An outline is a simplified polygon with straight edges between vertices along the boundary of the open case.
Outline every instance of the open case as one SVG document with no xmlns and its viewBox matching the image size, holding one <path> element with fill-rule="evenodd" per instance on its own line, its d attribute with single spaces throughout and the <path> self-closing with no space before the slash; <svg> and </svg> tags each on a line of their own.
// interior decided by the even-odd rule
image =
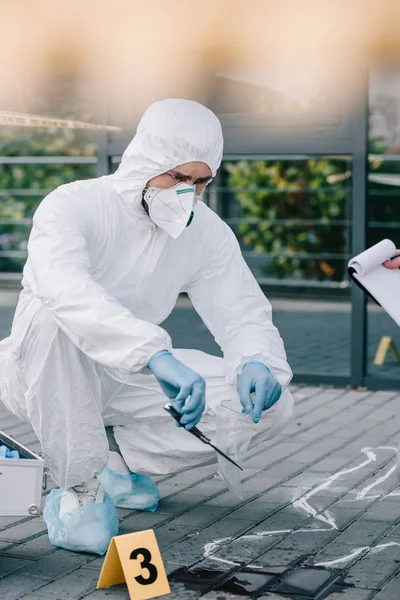
<svg viewBox="0 0 400 600">
<path fill-rule="evenodd" d="M 15 440 L 0 430 L 0 446 L 4 445 L 10 450 L 15 450 L 19 452 L 20 459 L 4 459 L 0 458 L 0 516 L 35 516 L 41 513 L 41 504 L 42 490 L 46 488 L 45 475 L 44 460 L 39 456 Z"/>
</svg>

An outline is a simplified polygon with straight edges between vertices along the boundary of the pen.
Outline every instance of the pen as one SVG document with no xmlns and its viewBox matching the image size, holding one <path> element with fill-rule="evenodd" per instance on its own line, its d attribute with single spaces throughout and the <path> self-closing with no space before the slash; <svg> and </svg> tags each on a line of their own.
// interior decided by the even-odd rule
<svg viewBox="0 0 400 600">
<path fill-rule="evenodd" d="M 389 259 L 392 260 L 400 257 L 400 253 L 399 253 L 397 254 L 396 254 Z"/>
</svg>

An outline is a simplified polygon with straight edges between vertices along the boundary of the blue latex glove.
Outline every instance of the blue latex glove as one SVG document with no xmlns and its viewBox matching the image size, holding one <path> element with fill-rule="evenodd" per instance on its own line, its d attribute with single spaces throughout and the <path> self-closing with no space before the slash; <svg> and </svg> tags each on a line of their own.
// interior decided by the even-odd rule
<svg viewBox="0 0 400 600">
<path fill-rule="evenodd" d="M 262 412 L 272 407 L 280 398 L 282 390 L 280 385 L 273 376 L 267 366 L 260 362 L 256 361 L 248 361 L 243 367 L 238 383 L 238 390 L 244 414 L 248 414 L 253 413 L 253 422 L 258 423 L 261 417 Z M 255 391 L 255 402 L 254 406 L 251 395 Z"/>
<path fill-rule="evenodd" d="M 189 430 L 196 426 L 200 419 L 205 409 L 205 391 L 206 387 L 204 379 L 198 374 L 179 361 L 168 351 L 161 351 L 153 356 L 147 365 L 157 379 L 166 396 L 172 400 L 176 407 L 182 414 L 181 423 L 185 428 Z"/>
<path fill-rule="evenodd" d="M 18 451 L 13 450 L 9 450 L 6 446 L 2 445 L 1 447 L 0 445 L 0 458 L 15 459 L 20 459 Z"/>
</svg>

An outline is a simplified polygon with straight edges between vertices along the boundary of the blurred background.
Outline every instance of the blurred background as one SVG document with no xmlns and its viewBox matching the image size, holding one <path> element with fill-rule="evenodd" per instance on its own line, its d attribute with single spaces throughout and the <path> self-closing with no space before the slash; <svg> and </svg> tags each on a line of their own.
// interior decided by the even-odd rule
<svg viewBox="0 0 400 600">
<path fill-rule="evenodd" d="M 274 307 L 274 320 L 283 338 L 296 381 L 396 389 L 400 383 L 400 365 L 389 352 L 382 366 L 373 363 L 382 336 L 389 336 L 400 349 L 400 335 L 395 323 L 348 281 L 347 264 L 350 257 L 387 236 L 400 247 L 400 14 L 397 2 L 389 0 L 275 2 L 250 0 L 246 2 L 163 0 L 144 3 L 122 0 L 57 3 L 47 0 L 0 2 L 0 49 L 2 53 L 0 97 L 0 339 L 9 334 L 23 268 L 32 216 L 43 196 L 62 183 L 113 173 L 144 109 L 155 100 L 173 96 L 195 99 L 212 108 L 221 119 L 225 136 L 225 156 L 220 172 L 208 189 L 207 202 L 235 231 L 247 262 Z M 194 347 L 219 355 L 219 348 L 184 296 L 164 325 L 171 334 L 175 347 Z"/>
</svg>

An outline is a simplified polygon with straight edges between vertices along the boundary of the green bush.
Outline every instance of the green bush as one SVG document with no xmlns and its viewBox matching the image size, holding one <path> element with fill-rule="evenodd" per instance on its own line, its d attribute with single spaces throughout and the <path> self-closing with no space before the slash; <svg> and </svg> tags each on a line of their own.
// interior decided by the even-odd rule
<svg viewBox="0 0 400 600">
<path fill-rule="evenodd" d="M 342 256 L 326 258 L 296 256 L 310 253 L 341 254 L 348 252 L 348 229 L 342 222 L 347 219 L 348 203 L 351 193 L 348 163 L 337 160 L 312 159 L 305 161 L 240 161 L 226 164 L 227 186 L 235 190 L 244 220 L 237 229 L 245 245 L 261 254 L 269 254 L 268 261 L 263 270 L 266 274 L 281 277 L 325 279 L 340 281 L 344 279 L 346 262 Z"/>
<path fill-rule="evenodd" d="M 29 224 L 8 224 L 5 220 L 13 220 L 30 219 L 44 196 L 59 185 L 79 179 L 84 179 L 96 176 L 96 166 L 92 164 L 77 165 L 63 164 L 52 165 L 48 164 L 15 164 L 11 165 L 0 164 L 0 243 L 0 251 L 24 251 L 30 228 Z M 94 155 L 96 150 L 94 132 L 86 130 L 26 128 L 1 128 L 0 133 L 0 156 L 12 157 L 25 156 L 86 156 Z M 0 271 L 19 272 L 22 268 L 26 258 L 12 256 L 8 257 L 0 257 Z M 74 115 L 63 115 L 67 117 L 78 118 Z"/>
</svg>

